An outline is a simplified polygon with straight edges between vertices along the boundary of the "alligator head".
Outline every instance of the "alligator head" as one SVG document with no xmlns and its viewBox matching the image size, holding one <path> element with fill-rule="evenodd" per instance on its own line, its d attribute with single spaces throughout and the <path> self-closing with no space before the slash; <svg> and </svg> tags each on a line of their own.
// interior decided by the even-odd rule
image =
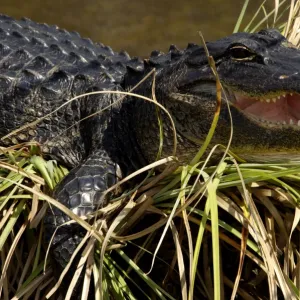
<svg viewBox="0 0 300 300">
<path fill-rule="evenodd" d="M 290 43 L 277 30 L 264 30 L 254 34 L 242 33 L 235 34 L 215 42 L 207 43 L 208 52 L 214 59 L 218 76 L 223 87 L 222 98 L 222 106 L 218 125 L 212 143 L 227 145 L 230 133 L 230 119 L 225 101 L 228 100 L 232 116 L 233 126 L 233 137 L 231 150 L 247 160 L 256 161 L 273 161 L 300 160 L 300 51 Z M 201 145 L 205 139 L 213 118 L 216 106 L 216 82 L 215 77 L 208 63 L 204 48 L 194 45 L 185 51 L 180 60 L 174 64 L 172 68 L 162 68 L 158 75 L 160 79 L 158 90 L 163 103 L 170 111 L 174 118 L 179 134 L 194 143 Z"/>
</svg>

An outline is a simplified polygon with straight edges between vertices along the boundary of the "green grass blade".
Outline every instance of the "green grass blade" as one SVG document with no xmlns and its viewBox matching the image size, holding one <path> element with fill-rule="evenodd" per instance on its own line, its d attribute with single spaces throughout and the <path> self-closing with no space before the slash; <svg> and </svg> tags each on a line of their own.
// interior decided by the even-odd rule
<svg viewBox="0 0 300 300">
<path fill-rule="evenodd" d="M 249 4 L 249 0 L 245 0 L 245 1 L 240 14 L 237 21 L 234 29 L 233 32 L 234 33 L 238 32 L 243 19 L 248 5 Z"/>
<path fill-rule="evenodd" d="M 142 272 L 136 264 L 126 255 L 124 251 L 119 249 L 117 252 L 132 268 L 132 269 L 136 271 L 136 272 L 140 277 L 142 279 L 151 287 L 153 291 L 159 298 L 159 299 L 166 300 L 166 297 L 170 299 L 175 300 L 175 298 L 170 295 L 165 291 L 158 285 L 152 280 L 143 272 Z"/>
<path fill-rule="evenodd" d="M 248 32 L 250 27 L 253 23 L 259 13 L 266 1 L 267 0 L 264 0 L 260 6 L 259 7 L 255 14 L 254 14 L 252 18 L 245 28 L 244 29 L 245 32 Z"/>
<path fill-rule="evenodd" d="M 221 278 L 220 271 L 220 249 L 219 242 L 218 209 L 218 204 L 216 191 L 220 182 L 220 178 L 227 165 L 224 161 L 219 166 L 215 177 L 212 182 L 210 181 L 207 188 L 208 196 L 208 202 L 210 206 L 211 215 L 212 231 L 212 239 L 213 259 L 213 263 L 214 285 L 214 299 L 217 300 L 221 299 L 221 285 L 220 276 Z"/>
<path fill-rule="evenodd" d="M 45 160 L 41 157 L 36 155 L 32 157 L 30 161 L 34 166 L 42 175 L 50 189 L 53 190 L 54 186 L 52 180 L 52 179 L 47 168 L 47 164 Z"/>
<path fill-rule="evenodd" d="M 0 251 L 1 251 L 9 235 L 13 229 L 15 224 L 17 221 L 25 206 L 26 200 L 21 200 L 18 204 L 14 211 L 12 215 L 9 219 L 0 236 Z"/>
</svg>

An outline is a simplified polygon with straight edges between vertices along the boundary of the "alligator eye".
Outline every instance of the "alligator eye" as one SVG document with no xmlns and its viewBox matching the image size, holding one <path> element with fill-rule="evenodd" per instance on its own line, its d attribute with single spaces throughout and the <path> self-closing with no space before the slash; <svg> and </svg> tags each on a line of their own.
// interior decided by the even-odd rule
<svg viewBox="0 0 300 300">
<path fill-rule="evenodd" d="M 236 60 L 251 60 L 257 55 L 254 53 L 246 47 L 241 45 L 237 45 L 230 48 L 229 51 L 231 57 Z"/>
</svg>

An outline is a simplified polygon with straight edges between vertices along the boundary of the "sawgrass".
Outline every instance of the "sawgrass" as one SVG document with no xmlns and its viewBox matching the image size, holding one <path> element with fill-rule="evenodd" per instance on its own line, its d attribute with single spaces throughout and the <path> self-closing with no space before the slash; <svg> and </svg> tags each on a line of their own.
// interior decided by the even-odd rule
<svg viewBox="0 0 300 300">
<path fill-rule="evenodd" d="M 162 123 L 160 129 L 161 144 L 158 150 L 157 161 L 118 183 L 117 187 L 123 186 L 125 181 L 139 174 L 148 174 L 145 180 L 131 190 L 126 190 L 106 207 L 83 219 L 79 218 L 58 202 L 48 196 L 68 171 L 53 161 L 46 161 L 41 157 L 38 145 L 31 143 L 1 149 L 0 164 L 0 245 L 2 266 L 0 279 L 1 299 L 42 299 L 47 295 L 55 299 L 69 299 L 81 270 L 84 275 L 84 285 L 82 299 L 86 299 L 91 285 L 95 286 L 95 299 L 230 299 L 234 299 L 237 294 L 243 299 L 254 299 L 258 297 L 272 299 L 299 299 L 300 280 L 299 239 L 300 164 L 262 164 L 238 163 L 228 152 L 230 141 L 225 146 L 224 155 L 217 165 L 208 167 L 209 157 L 202 157 L 217 124 L 217 113 L 206 142 L 189 165 L 179 166 L 176 161 L 176 129 L 174 128 L 174 152 L 172 157 L 160 159 L 161 147 L 163 142 Z M 64 279 L 64 272 L 58 280 L 53 273 L 53 266 L 47 259 L 47 249 L 43 241 L 43 217 L 49 204 L 57 207 L 86 229 L 87 233 L 80 245 L 81 257 L 66 296 L 59 296 L 58 286 Z M 299 18 L 294 17 L 299 13 L 299 2 L 287 6 L 286 1 L 275 1 L 275 10 L 270 14 L 266 14 L 295 44 L 299 45 Z M 251 32 L 264 24 L 267 18 L 256 20 L 264 10 L 262 5 L 245 29 Z M 157 104 L 154 91 L 152 99 L 143 99 L 156 105 L 159 120 L 161 105 Z M 290 9 L 288 22 L 279 23 L 284 11 Z M 161 173 L 154 173 L 154 167 L 165 168 Z M 243 11 L 235 30 L 239 29 L 242 23 Z M 222 89 L 216 73 L 217 89 Z M 214 63 L 207 53 L 210 64 L 214 71 Z M 67 268 L 76 261 L 72 257 Z M 220 93 L 217 100 L 220 106 Z M 217 144 L 211 152 L 215 151 Z"/>
</svg>

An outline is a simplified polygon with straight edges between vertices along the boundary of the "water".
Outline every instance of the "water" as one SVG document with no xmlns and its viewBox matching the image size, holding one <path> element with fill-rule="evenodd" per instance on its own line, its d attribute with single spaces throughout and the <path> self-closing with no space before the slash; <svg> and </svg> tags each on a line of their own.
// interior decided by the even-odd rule
<svg viewBox="0 0 300 300">
<path fill-rule="evenodd" d="M 16 0 L 2 0 L 0 4 L 0 12 L 18 18 L 25 16 L 38 22 L 54 24 L 66 29 L 78 31 L 83 36 L 110 46 L 115 50 L 125 49 L 131 55 L 148 56 L 153 49 L 167 51 L 170 44 L 175 44 L 179 47 L 185 47 L 188 42 L 201 43 L 198 33 L 200 29 L 206 40 L 212 40 L 231 34 L 245 0 L 190 0 L 186 1 L 178 0 L 130 0 L 53 0 L 28 0 L 24 1 Z M 246 24 L 257 9 L 261 1 L 251 0 L 247 11 Z M 273 6 L 273 0 L 269 0 L 268 8 Z"/>
</svg>

